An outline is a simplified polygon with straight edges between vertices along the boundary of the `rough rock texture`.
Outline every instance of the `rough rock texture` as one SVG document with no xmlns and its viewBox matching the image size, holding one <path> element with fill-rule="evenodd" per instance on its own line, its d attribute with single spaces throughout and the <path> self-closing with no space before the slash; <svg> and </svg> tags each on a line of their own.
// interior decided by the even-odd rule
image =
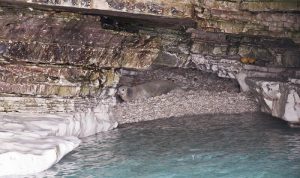
<svg viewBox="0 0 300 178">
<path fill-rule="evenodd" d="M 127 68 L 140 70 L 149 68 L 162 53 L 162 48 L 170 48 L 178 44 L 183 44 L 183 51 L 188 49 L 187 44 L 177 37 L 188 38 L 179 25 L 169 24 L 162 24 L 157 27 L 151 22 L 144 22 L 123 18 L 115 18 L 104 16 L 84 15 L 75 13 L 46 11 L 27 9 L 21 6 L 11 7 L 6 4 L 0 11 L 0 83 L 0 111 L 33 112 L 65 112 L 80 111 L 97 106 L 98 101 L 108 96 L 114 96 L 115 88 L 119 80 L 118 68 Z M 179 52 L 178 56 L 186 61 L 187 52 Z"/>
<path fill-rule="evenodd" d="M 180 66 L 186 62 L 190 53 L 211 56 L 215 58 L 238 59 L 241 57 L 254 57 L 259 65 L 268 65 L 294 67 L 300 67 L 300 63 L 298 59 L 300 52 L 299 46 L 300 42 L 300 28 L 299 1 L 251 1 L 207 0 L 163 1 L 157 0 L 151 1 L 97 0 L 81 0 L 75 1 L 67 0 L 59 1 L 27 1 L 21 5 L 29 5 L 31 10 L 40 9 L 52 9 L 58 11 L 68 11 L 85 13 L 89 14 L 100 15 L 103 27 L 120 31 L 133 31 L 151 37 L 158 37 L 152 34 L 157 31 L 159 25 L 166 26 L 171 26 L 176 24 L 182 28 L 190 27 L 194 28 L 188 32 L 193 38 L 186 38 L 181 35 L 170 35 L 164 34 L 156 40 L 161 42 L 161 44 L 150 44 L 143 50 L 137 52 L 134 48 L 145 44 L 136 45 L 132 44 L 128 46 L 122 39 L 129 35 L 126 39 L 131 39 L 130 34 L 123 33 L 117 34 L 96 28 L 98 26 L 89 17 L 83 21 L 79 21 L 83 18 L 75 14 L 77 21 L 73 19 L 68 23 L 76 24 L 75 26 L 69 26 L 65 21 L 70 21 L 69 16 L 59 22 L 46 18 L 47 26 L 51 26 L 51 21 L 55 27 L 67 25 L 64 30 L 73 29 L 70 33 L 59 38 L 64 41 L 72 38 L 74 43 L 78 41 L 87 46 L 84 48 L 74 48 L 75 56 L 66 57 L 66 54 L 62 54 L 62 58 L 66 61 L 78 62 L 80 66 L 83 65 L 83 60 L 91 64 L 96 63 L 101 66 L 108 64 L 95 61 L 89 58 L 95 58 L 101 54 L 105 59 L 112 67 L 122 66 L 127 67 L 136 67 L 141 68 L 141 66 L 136 66 L 137 58 L 147 58 L 144 66 L 148 66 L 154 58 L 161 62 L 173 66 Z M 54 54 L 58 54 L 57 49 L 63 53 L 68 53 L 68 48 L 61 44 L 46 48 Z M 16 0 L 8 2 L 2 0 L 2 4 L 14 4 L 14 2 L 24 2 L 24 0 Z M 102 31 L 103 35 L 91 36 L 91 28 L 96 32 Z M 114 36 L 115 44 L 107 44 L 107 38 Z M 44 32 L 40 35 L 52 35 L 47 27 L 43 27 Z M 96 50 L 92 45 L 86 45 L 98 41 Z M 112 49 L 104 53 L 103 45 Z M 34 6 L 34 4 L 44 4 L 48 8 L 41 8 L 45 6 Z M 145 24 L 153 23 L 150 28 L 145 28 Z M 105 11 L 93 11 L 93 9 L 105 9 Z M 177 17 L 178 20 L 171 18 L 163 19 L 164 17 Z M 90 27 L 85 29 L 79 28 L 87 25 Z M 172 37 L 180 39 L 177 43 Z M 66 8 L 66 6 L 73 7 L 77 7 L 74 9 Z M 153 13 L 160 17 L 152 17 Z M 120 11 L 127 12 L 122 14 L 118 13 Z M 116 61 L 112 65 L 110 60 Z M 117 44 L 120 49 L 115 49 Z M 78 55 L 85 58 L 79 59 Z M 182 19 L 182 17 L 188 17 L 188 19 Z M 20 18 L 23 22 L 26 18 Z M 56 34 L 62 32 L 59 29 Z M 56 64 L 62 61 L 55 61 Z M 141 15 L 135 14 L 137 11 Z M 40 25 L 37 20 L 36 25 Z M 191 21 L 195 22 L 194 26 Z M 125 59 L 122 59 L 123 54 Z M 21 44 L 14 44 L 17 46 Z"/>
<path fill-rule="evenodd" d="M 119 76 L 111 66 L 120 66 L 113 56 L 118 56 L 117 54 L 113 54 L 114 48 L 120 48 L 120 43 L 125 43 L 126 39 L 130 41 L 140 37 L 127 33 L 111 32 L 102 29 L 98 18 L 91 16 L 85 19 L 83 15 L 78 15 L 70 13 L 54 14 L 51 12 L 31 11 L 27 9 L 14 9 L 5 8 L 0 13 L 1 32 L 0 33 L 2 51 L 0 57 L 0 111 L 31 112 L 47 113 L 84 111 L 96 107 L 103 98 L 112 97 L 114 88 L 118 82 Z M 143 51 L 151 51 L 150 47 Z M 119 57 L 126 61 L 126 57 Z M 125 48 L 129 48 L 129 42 Z M 123 50 L 127 54 L 129 50 Z M 143 64 L 137 64 L 142 68 Z M 126 66 L 126 62 L 122 63 Z"/>
<path fill-rule="evenodd" d="M 256 59 L 255 65 L 264 66 L 276 66 L 295 67 L 299 67 L 300 65 L 298 58 L 300 56 L 300 52 L 299 45 L 292 41 L 294 39 L 263 36 L 257 35 L 256 36 L 245 33 L 240 34 L 236 34 L 220 32 L 210 32 L 201 28 L 199 29 L 189 29 L 187 32 L 191 34 L 191 43 L 192 43 L 190 51 L 191 56 L 196 55 L 202 56 L 207 60 L 211 58 L 217 61 L 222 59 L 226 59 L 231 60 L 238 62 L 243 57 L 250 57 Z"/>
<path fill-rule="evenodd" d="M 122 79 L 120 84 L 124 82 L 133 84 L 158 78 L 171 79 L 181 85 L 183 91 L 177 90 L 172 93 L 152 98 L 148 100 L 123 103 L 117 106 L 114 114 L 121 123 L 166 117 L 215 112 L 232 113 L 255 111 L 257 108 L 248 95 L 237 93 L 236 83 L 228 79 L 221 81 L 213 77 L 199 74 L 195 70 L 207 71 L 217 73 L 219 77 L 237 79 L 243 90 L 256 91 L 257 97 L 263 106 L 262 110 L 293 123 L 299 122 L 299 92 L 297 84 L 300 78 L 299 70 L 300 64 L 300 30 L 299 1 L 265 1 L 261 2 L 244 0 L 169 0 L 165 1 L 159 0 L 148 1 L 138 0 L 0 0 L 0 112 L 44 113 L 88 113 L 98 107 L 106 108 L 101 117 L 111 118 L 110 109 L 115 103 L 114 97 L 120 77 L 127 77 L 127 81 Z M 166 74 L 156 70 L 149 73 L 146 71 L 157 65 L 189 69 L 190 74 L 180 75 L 169 68 Z M 255 77 L 272 78 L 284 82 L 269 90 L 270 82 L 264 83 L 255 82 L 249 87 L 247 81 Z M 124 72 L 135 73 L 134 71 L 145 71 L 139 81 L 125 75 Z M 254 65 L 243 64 L 240 60 L 243 56 L 255 59 Z M 56 147 L 52 145 L 50 153 L 55 153 Z M 93 127 L 101 127 L 103 123 L 96 123 Z M 113 99 L 107 103 L 103 102 L 108 98 Z M 287 80 L 294 84 L 286 84 Z M 129 72 L 123 69 L 132 69 Z"/>
<path fill-rule="evenodd" d="M 151 98 L 147 100 L 137 100 L 130 102 L 125 102 L 116 106 L 113 112 L 116 119 L 120 124 L 150 120 L 162 118 L 178 117 L 181 116 L 190 115 L 209 114 L 220 113 L 233 114 L 247 112 L 254 112 L 258 110 L 256 102 L 250 98 L 251 97 L 244 94 L 222 92 L 213 92 L 205 90 L 198 90 L 189 92 L 181 91 L 173 91 L 168 94 L 155 97 Z"/>
<path fill-rule="evenodd" d="M 0 86 L 1 100 L 0 111 L 25 111 L 31 109 L 36 112 L 35 106 L 46 112 L 83 110 L 96 106 L 98 101 L 107 96 L 113 96 L 120 77 L 119 68 L 142 70 L 150 69 L 154 65 L 162 65 L 171 67 L 190 68 L 217 73 L 219 77 L 236 78 L 242 73 L 246 73 L 246 77 L 267 76 L 274 78 L 283 74 L 286 79 L 286 71 L 292 71 L 292 78 L 298 80 L 299 76 L 293 75 L 300 65 L 299 58 L 300 54 L 299 45 L 299 5 L 297 1 L 286 2 L 282 1 L 267 1 L 263 2 L 245 1 L 209 0 L 187 1 L 131 1 L 115 0 L 41 1 L 5 0 L 0 2 L 1 7 L 0 14 Z M 247 65 L 240 63 L 241 57 L 250 57 L 255 59 L 255 66 L 261 66 L 276 72 L 248 72 Z M 273 67 L 292 67 L 296 69 L 278 72 Z"/>
<path fill-rule="evenodd" d="M 199 0 L 197 4 L 195 15 L 199 20 L 199 26 L 205 28 L 209 28 L 212 30 L 228 33 L 241 34 L 241 33 L 255 35 L 260 35 L 278 37 L 287 37 L 291 38 L 299 43 L 300 16 L 294 12 L 300 11 L 299 1 L 247 1 L 249 0 L 244 1 L 214 0 Z"/>
<path fill-rule="evenodd" d="M 29 5 L 41 5 L 61 7 L 69 7 L 92 10 L 99 10 L 105 13 L 105 11 L 122 12 L 140 14 L 155 15 L 159 16 L 180 17 L 191 17 L 193 12 L 192 8 L 192 4 L 190 0 L 163 0 L 165 1 L 157 0 L 45 0 L 1 0 L 2 2 L 17 3 L 21 3 Z"/>
<path fill-rule="evenodd" d="M 250 78 L 245 81 L 250 85 L 251 91 L 255 92 L 255 96 L 259 101 L 262 112 L 268 113 L 273 116 L 281 118 L 287 121 L 291 124 L 300 124 L 300 96 L 299 98 L 300 90 L 300 86 L 292 83 L 274 81 L 270 80 L 253 78 Z"/>
<path fill-rule="evenodd" d="M 205 90 L 215 92 L 225 91 L 231 93 L 239 93 L 239 88 L 238 84 L 235 80 L 224 78 L 220 78 L 215 74 L 211 72 L 204 72 L 200 70 L 194 69 L 173 68 L 162 66 L 153 66 L 151 70 L 143 71 L 132 71 L 124 70 L 120 71 L 121 76 L 120 78 L 119 85 L 135 85 L 155 80 L 170 80 L 174 82 L 178 86 L 185 90 Z"/>
<path fill-rule="evenodd" d="M 198 70 L 189 69 L 189 70 L 174 68 L 157 67 L 145 72 L 136 72 L 122 71 L 123 75 L 120 79 L 120 85 L 125 84 L 135 85 L 141 83 L 154 80 L 171 80 L 180 87 L 167 94 L 146 99 L 141 99 L 129 102 L 123 102 L 116 105 L 112 111 L 117 120 L 120 124 L 150 120 L 188 115 L 214 113 L 226 113 L 230 114 L 248 112 L 253 112 L 258 110 L 256 103 L 250 95 L 239 93 L 239 88 L 236 80 L 218 78 L 215 74 L 211 73 L 202 72 Z"/>
<path fill-rule="evenodd" d="M 61 13 L 55 14 L 48 12 L 35 11 L 31 13 L 24 10 L 12 9 L 5 9 L 0 14 L 0 37 L 2 40 L 2 44 L 6 46 L 6 52 L 3 54 L 5 62 L 24 62 L 38 64 L 46 64 L 84 66 L 88 67 L 109 68 L 115 67 L 143 68 L 149 66 L 157 55 L 158 51 L 158 45 L 155 39 L 153 40 L 146 35 L 141 35 L 124 32 L 111 31 L 103 29 L 99 17 L 81 15 L 69 13 Z M 139 60 L 142 56 L 144 60 Z"/>
</svg>

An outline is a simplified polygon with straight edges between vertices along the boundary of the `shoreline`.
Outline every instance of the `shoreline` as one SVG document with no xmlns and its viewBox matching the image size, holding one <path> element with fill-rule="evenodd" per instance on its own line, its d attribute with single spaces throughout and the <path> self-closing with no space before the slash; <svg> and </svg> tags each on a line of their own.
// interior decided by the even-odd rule
<svg viewBox="0 0 300 178">
<path fill-rule="evenodd" d="M 7 149 L 0 151 L 0 155 L 4 154 L 4 159 L 12 161 L 10 164 L 6 161 L 6 166 L 10 167 L 11 172 L 1 172 L 1 170 L 8 169 L 0 166 L 0 176 L 32 174 L 46 170 L 56 163 L 65 155 L 77 147 L 80 142 L 80 138 L 96 134 L 98 132 L 110 130 L 116 128 L 118 124 L 122 125 L 128 123 L 146 121 L 164 118 L 182 117 L 190 115 L 211 114 L 235 114 L 249 112 L 257 112 L 258 108 L 257 104 L 249 94 L 239 92 L 239 88 L 235 80 L 218 78 L 215 74 L 201 72 L 196 70 L 176 69 L 171 69 L 167 70 L 159 68 L 154 70 L 131 74 L 129 76 L 123 75 L 124 78 L 120 80 L 120 85 L 123 83 L 132 85 L 154 80 L 171 80 L 178 84 L 179 88 L 172 91 L 166 94 L 150 98 L 131 101 L 131 102 L 116 102 L 115 98 L 107 100 L 99 101 L 97 108 L 90 109 L 85 112 L 58 114 L 28 113 L 0 113 L 1 123 L 0 130 L 4 130 L 11 134 L 17 135 L 13 140 L 6 140 L 7 145 Z M 30 166 L 19 169 L 20 166 L 29 164 L 29 160 L 35 158 L 38 166 L 34 169 Z M 41 141 L 46 140 L 39 145 L 45 144 L 49 147 L 41 149 L 34 147 Z M 23 140 L 25 130 L 28 136 L 27 140 L 31 140 L 29 144 Z M 22 145 L 26 150 L 17 150 L 21 147 L 13 147 L 16 145 Z M 16 160 L 10 160 L 9 153 L 14 156 Z M 42 164 L 44 159 L 48 160 L 47 165 Z M 27 159 L 23 159 L 21 155 L 27 155 Z M 36 154 L 40 149 L 39 159 Z M 13 171 L 18 169 L 18 172 Z"/>
<path fill-rule="evenodd" d="M 167 94 L 147 99 L 148 100 L 137 100 L 129 102 L 124 102 L 114 106 L 113 110 L 114 116 L 119 124 L 131 123 L 145 121 L 153 120 L 163 118 L 180 117 L 190 115 L 213 114 L 235 114 L 247 112 L 258 112 L 259 108 L 256 102 L 251 97 L 251 96 L 243 93 L 233 94 L 235 93 L 221 92 L 214 93 L 202 90 L 198 91 L 180 91 L 176 90 Z"/>
<path fill-rule="evenodd" d="M 123 75 L 120 80 L 121 85 L 129 83 L 133 85 L 155 80 L 172 80 L 175 84 L 179 86 L 179 89 L 175 89 L 166 94 L 146 99 L 140 99 L 127 102 L 120 102 L 115 105 L 111 111 L 119 124 L 130 123 L 157 119 L 162 118 L 178 117 L 188 115 L 211 114 L 217 113 L 228 114 L 234 114 L 246 112 L 255 112 L 259 111 L 259 107 L 253 96 L 247 93 L 240 92 L 239 86 L 235 80 L 223 78 L 219 78 L 216 74 L 204 72 L 198 70 L 188 69 L 181 69 L 167 68 L 163 67 L 144 72 L 131 74 L 128 72 L 126 73 L 130 75 Z"/>
</svg>

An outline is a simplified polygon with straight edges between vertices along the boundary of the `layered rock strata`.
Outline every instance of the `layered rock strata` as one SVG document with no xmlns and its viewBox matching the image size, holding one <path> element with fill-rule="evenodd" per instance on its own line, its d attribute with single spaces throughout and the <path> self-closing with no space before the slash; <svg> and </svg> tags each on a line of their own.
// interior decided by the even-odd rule
<svg viewBox="0 0 300 178">
<path fill-rule="evenodd" d="M 57 162 L 66 154 L 78 146 L 80 142 L 78 138 L 92 135 L 98 132 L 105 131 L 115 128 L 117 124 L 112 118 L 110 108 L 115 104 L 114 93 L 114 88 L 118 82 L 119 75 L 109 65 L 120 65 L 109 57 L 111 61 L 100 61 L 97 55 L 102 53 L 117 55 L 102 46 L 127 39 L 126 35 L 117 39 L 113 36 L 118 33 L 105 34 L 100 28 L 99 33 L 91 33 L 86 25 L 79 27 L 81 22 L 92 24 L 91 20 L 96 24 L 95 31 L 102 25 L 93 17 L 80 19 L 76 14 L 66 16 L 61 14 L 57 16 L 50 13 L 36 12 L 31 13 L 27 10 L 6 9 L 1 15 L 1 22 L 0 69 L 0 117 L 0 138 L 2 145 L 0 149 L 0 176 L 36 173 L 47 169 Z M 79 35 L 88 33 L 95 35 L 91 39 L 97 43 L 99 51 L 90 46 L 88 47 L 82 44 L 92 45 L 86 41 L 81 41 Z M 79 29 L 70 30 L 77 24 Z M 108 37 L 107 41 L 103 43 L 104 36 Z M 91 62 L 86 62 L 88 57 Z M 95 38 L 98 34 L 101 38 Z M 82 38 L 86 40 L 86 35 Z M 64 35 L 65 39 L 61 40 Z"/>
<path fill-rule="evenodd" d="M 165 1 L 157 0 L 45 0 L 15 0 L 11 1 L 5 0 L 0 0 L 3 2 L 13 4 L 18 4 L 34 6 L 49 7 L 54 7 L 58 9 L 61 8 L 75 8 L 78 10 L 87 10 L 99 12 L 106 14 L 111 14 L 110 11 L 116 13 L 123 12 L 137 14 L 154 15 L 158 16 L 175 17 L 191 17 L 193 13 L 193 8 L 192 10 L 193 5 L 190 0 L 163 0 Z"/>
<path fill-rule="evenodd" d="M 77 110 L 84 110 L 96 106 L 100 96 L 113 96 L 118 82 L 119 74 L 116 69 L 121 68 L 144 70 L 149 69 L 153 64 L 173 67 L 194 68 L 217 73 L 219 77 L 236 78 L 243 83 L 246 77 L 255 77 L 288 78 L 289 75 L 296 80 L 300 77 L 294 74 L 300 65 L 299 60 L 299 27 L 298 2 L 280 2 L 220 1 L 199 1 L 163 2 L 158 1 L 152 2 L 152 6 L 145 2 L 145 10 L 134 15 L 141 2 L 137 1 L 37 1 L 23 1 L 1 1 L 1 30 L 0 34 L 1 42 L 0 49 L 2 74 L 0 78 L 1 103 L 0 107 L 1 111 L 25 111 L 29 109 L 35 112 L 71 112 Z M 250 57 L 256 60 L 254 66 L 266 67 L 266 71 L 257 71 L 250 69 L 252 65 L 247 65 L 240 62 L 241 57 Z M 175 10 L 177 6 L 186 9 L 179 13 L 171 13 L 170 9 Z M 120 11 L 127 12 L 124 16 L 120 17 Z M 99 7 L 96 3 L 102 3 L 107 5 Z M 106 11 L 92 11 L 101 8 Z M 247 91 L 247 83 L 240 87 L 245 87 Z M 292 67 L 292 70 L 283 67 Z"/>
<path fill-rule="evenodd" d="M 99 107 L 109 108 L 103 111 L 101 115 L 110 119 L 110 109 L 114 103 L 115 92 L 124 68 L 134 71 L 148 70 L 157 65 L 200 70 L 217 73 L 219 77 L 237 79 L 244 91 L 249 90 L 255 93 L 261 104 L 262 111 L 270 113 L 294 124 L 299 122 L 299 63 L 300 50 L 299 1 L 263 1 L 259 2 L 249 1 L 209 0 L 188 1 L 167 1 L 80 0 L 52 0 L 46 1 L 34 0 L 30 1 L 20 0 L 0 0 L 0 112 L 29 112 L 37 114 L 53 113 L 57 114 L 66 113 L 72 117 L 79 113 L 87 113 Z M 200 93 L 191 93 L 187 95 L 192 101 L 185 106 L 191 110 L 179 111 L 186 114 L 196 112 L 202 113 L 209 104 L 223 108 L 217 103 L 211 103 L 205 99 L 211 95 L 202 90 Z M 227 106 L 234 106 L 233 94 L 215 93 L 219 101 Z M 253 110 L 257 109 L 244 96 L 238 95 L 242 105 L 249 105 Z M 169 117 L 169 113 L 161 112 L 154 109 L 154 113 L 149 112 L 149 116 Z M 240 58 L 253 58 L 255 63 L 251 65 L 242 63 Z M 200 97 L 201 92 L 206 93 L 201 106 L 193 98 Z M 154 98 L 149 100 L 149 108 L 159 101 Z M 50 148 L 51 154 L 55 152 L 57 145 Z M 226 95 L 230 99 L 223 102 L 222 95 Z M 174 108 L 182 106 L 178 100 L 171 100 L 179 104 Z M 228 111 L 236 111 L 236 107 L 230 107 Z M 180 92 L 174 93 L 177 97 L 182 96 Z M 75 138 L 72 148 L 78 144 Z M 142 103 L 138 103 L 131 108 L 136 108 Z M 162 96 L 159 100 L 164 100 L 166 96 Z M 250 111 L 242 108 L 238 111 Z M 58 161 L 61 155 L 51 163 Z M 16 138 L 23 137 L 18 133 Z M 95 125 L 101 126 L 102 122 Z M 174 99 L 171 95 L 168 99 Z"/>
</svg>

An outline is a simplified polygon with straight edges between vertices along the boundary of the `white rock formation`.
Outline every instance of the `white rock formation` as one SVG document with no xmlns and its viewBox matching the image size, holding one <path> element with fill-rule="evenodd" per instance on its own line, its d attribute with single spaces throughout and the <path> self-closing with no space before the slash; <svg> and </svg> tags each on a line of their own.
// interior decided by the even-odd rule
<svg viewBox="0 0 300 178">
<path fill-rule="evenodd" d="M 247 74 L 245 72 L 241 72 L 237 74 L 236 75 L 235 77 L 238 82 L 240 87 L 243 92 L 248 92 L 250 90 L 248 84 L 247 85 L 245 79 L 247 78 Z"/>
<path fill-rule="evenodd" d="M 213 57 L 200 55 L 198 54 L 193 54 L 189 56 L 189 61 L 196 65 L 196 68 L 200 69 L 200 70 L 212 72 L 217 73 L 218 76 L 224 78 L 230 78 L 235 79 L 235 75 L 241 71 L 242 69 L 242 65 L 239 61 L 226 59 L 215 60 Z"/>
<path fill-rule="evenodd" d="M 282 119 L 292 124 L 300 124 L 300 90 L 299 86 L 291 83 L 274 81 L 268 81 L 256 79 L 246 79 L 249 84 L 251 91 L 255 93 L 255 95 L 259 102 L 261 107 L 261 111 L 267 113 L 271 114 L 271 115 Z"/>
<path fill-rule="evenodd" d="M 288 121 L 292 123 L 300 123 L 300 100 L 299 93 L 296 92 L 296 90 L 293 90 L 293 89 L 289 91 L 287 98 L 287 102 L 285 106 L 285 111 L 283 117 L 283 119 Z"/>
<path fill-rule="evenodd" d="M 77 147 L 80 143 L 80 137 L 86 137 L 102 131 L 106 131 L 117 127 L 117 123 L 110 120 L 108 105 L 102 105 L 94 109 L 91 109 L 85 112 L 70 114 L 55 114 L 19 113 L 0 113 L 0 176 L 30 174 L 43 171 L 49 168 L 56 163 L 65 155 Z"/>
</svg>

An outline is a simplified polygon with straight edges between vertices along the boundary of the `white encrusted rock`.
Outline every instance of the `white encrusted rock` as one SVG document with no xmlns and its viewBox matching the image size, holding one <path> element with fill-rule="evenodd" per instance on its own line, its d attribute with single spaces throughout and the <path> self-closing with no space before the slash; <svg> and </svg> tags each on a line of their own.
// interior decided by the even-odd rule
<svg viewBox="0 0 300 178">
<path fill-rule="evenodd" d="M 267 113 L 271 114 L 271 115 L 282 119 L 292 124 L 300 124 L 300 99 L 299 95 L 300 91 L 299 85 L 295 85 L 291 83 L 286 82 L 270 81 L 265 81 L 262 79 L 257 79 L 251 78 L 253 79 L 247 79 L 247 83 L 249 83 L 250 89 L 255 95 L 261 107 L 261 111 Z"/>
<path fill-rule="evenodd" d="M 239 61 L 226 59 L 215 60 L 214 58 L 197 54 L 192 54 L 189 59 L 190 62 L 194 63 L 199 70 L 207 71 L 217 73 L 219 77 L 226 78 L 230 78 L 234 79 L 236 74 L 240 72 L 242 69 L 242 65 Z"/>
<path fill-rule="evenodd" d="M 248 75 L 244 72 L 241 72 L 237 74 L 236 75 L 235 77 L 238 82 L 240 87 L 243 92 L 248 92 L 250 90 L 248 85 L 245 80 L 247 76 Z"/>
<path fill-rule="evenodd" d="M 300 100 L 299 93 L 296 92 L 296 90 L 290 90 L 288 95 L 287 97 L 287 101 L 285 107 L 285 111 L 283 117 L 283 119 L 291 123 L 300 123 Z"/>
<path fill-rule="evenodd" d="M 1 144 L 0 153 L 0 176 L 12 175 L 29 174 L 43 171 L 49 168 L 54 164 L 58 162 L 62 157 L 71 151 L 79 145 L 81 141 L 76 137 L 61 137 L 53 136 L 43 137 L 43 134 L 27 132 L 6 132 L 0 131 L 0 140 Z"/>
<path fill-rule="evenodd" d="M 117 127 L 117 122 L 109 120 L 111 119 L 109 108 L 109 104 L 101 104 L 97 107 L 84 112 L 69 114 L 49 114 L 27 113 L 0 113 L 0 176 L 31 174 L 43 171 L 49 168 L 56 163 L 65 155 L 71 151 L 79 145 L 80 141 L 78 138 L 89 136 L 100 132 L 109 130 Z"/>
</svg>

